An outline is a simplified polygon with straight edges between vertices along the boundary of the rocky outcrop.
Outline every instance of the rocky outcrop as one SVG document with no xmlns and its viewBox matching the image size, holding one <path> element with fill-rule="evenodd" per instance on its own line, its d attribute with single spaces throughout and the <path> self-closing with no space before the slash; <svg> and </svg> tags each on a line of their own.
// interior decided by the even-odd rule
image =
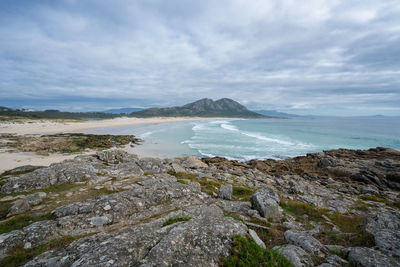
<svg viewBox="0 0 400 267">
<path fill-rule="evenodd" d="M 99 234 L 78 240 L 61 251 L 45 253 L 25 265 L 28 266 L 125 266 L 129 265 L 140 266 L 218 266 L 219 258 L 230 255 L 231 237 L 235 234 L 246 235 L 247 228 L 240 222 L 228 217 L 224 217 L 222 210 L 213 205 L 210 206 L 197 206 L 184 211 L 186 215 L 191 216 L 190 220 L 186 222 L 180 222 L 164 227 L 162 220 L 151 222 L 136 226 L 130 226 L 109 234 Z"/>
<path fill-rule="evenodd" d="M 38 169 L 32 167 L 1 175 L 2 193 L 0 215 L 6 223 L 25 219 L 20 228 L 16 224 L 7 232 L 0 235 L 0 261 L 15 250 L 27 249 L 31 252 L 62 240 L 77 240 L 62 247 L 42 253 L 28 262 L 28 266 L 216 266 L 232 253 L 232 237 L 237 234 L 251 238 L 262 248 L 278 250 L 296 266 L 346 266 L 349 262 L 364 266 L 399 266 L 399 230 L 400 226 L 398 205 L 399 191 L 387 182 L 397 170 L 398 161 L 396 152 L 380 149 L 361 152 L 344 150 L 329 151 L 281 161 L 270 160 L 246 162 L 231 161 L 221 158 L 199 159 L 192 157 L 182 157 L 170 159 L 141 158 L 123 151 L 112 149 L 54 164 Z M 350 178 L 365 167 L 377 168 L 379 181 L 359 181 Z"/>
</svg>

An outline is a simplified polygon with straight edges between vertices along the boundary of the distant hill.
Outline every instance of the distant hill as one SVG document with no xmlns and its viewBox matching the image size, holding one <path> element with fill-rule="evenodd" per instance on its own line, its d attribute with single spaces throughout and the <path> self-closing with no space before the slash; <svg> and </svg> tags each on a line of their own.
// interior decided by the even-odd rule
<svg viewBox="0 0 400 267">
<path fill-rule="evenodd" d="M 7 116 L 16 117 L 44 119 L 108 119 L 118 117 L 120 116 L 115 114 L 110 114 L 99 112 L 65 112 L 57 110 L 33 111 L 27 110 L 13 109 L 4 107 L 0 107 L 0 116 Z"/>
<path fill-rule="evenodd" d="M 255 112 L 264 115 L 268 116 L 283 117 L 299 117 L 300 115 L 293 114 L 281 112 L 274 110 L 252 110 Z"/>
<path fill-rule="evenodd" d="M 102 112 L 102 113 L 115 114 L 128 114 L 139 111 L 143 110 L 143 108 L 122 108 L 118 109 L 111 109 L 103 111 Z"/>
<path fill-rule="evenodd" d="M 195 102 L 187 104 L 183 106 L 164 108 L 153 108 L 147 109 L 140 111 L 131 113 L 130 116 L 137 117 L 155 117 L 159 116 L 166 117 L 189 116 L 206 117 L 231 117 L 254 118 L 264 118 L 269 117 L 249 110 L 246 107 L 235 101 L 231 99 L 224 98 L 214 101 L 211 99 L 205 98 Z"/>
</svg>

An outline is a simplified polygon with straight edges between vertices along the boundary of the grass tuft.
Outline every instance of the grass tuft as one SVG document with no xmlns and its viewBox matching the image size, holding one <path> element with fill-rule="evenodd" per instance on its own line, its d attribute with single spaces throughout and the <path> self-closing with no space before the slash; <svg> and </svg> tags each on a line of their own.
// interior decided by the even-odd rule
<svg viewBox="0 0 400 267">
<path fill-rule="evenodd" d="M 6 233 L 15 230 L 20 229 L 29 225 L 35 222 L 44 220 L 48 220 L 52 218 L 52 214 L 47 214 L 43 215 L 34 217 L 26 215 L 22 215 L 16 216 L 6 221 L 3 221 L 0 225 L 0 234 Z"/>
<path fill-rule="evenodd" d="M 173 224 L 177 222 L 184 221 L 189 221 L 191 218 L 187 216 L 176 216 L 178 217 L 173 217 L 168 219 L 165 221 L 164 222 L 162 226 L 163 227 Z"/>
<path fill-rule="evenodd" d="M 248 187 L 240 186 L 233 186 L 233 194 L 232 194 L 234 199 L 243 199 L 249 201 L 252 195 L 254 194 L 255 190 L 252 189 Z"/>
<path fill-rule="evenodd" d="M 255 266 L 278 267 L 284 267 L 293 266 L 293 264 L 280 253 L 271 249 L 264 249 L 259 246 L 252 240 L 248 238 L 245 238 L 239 235 L 233 236 L 233 240 L 232 255 L 225 259 L 221 259 L 220 264 L 225 267 L 248 266 Z"/>
</svg>

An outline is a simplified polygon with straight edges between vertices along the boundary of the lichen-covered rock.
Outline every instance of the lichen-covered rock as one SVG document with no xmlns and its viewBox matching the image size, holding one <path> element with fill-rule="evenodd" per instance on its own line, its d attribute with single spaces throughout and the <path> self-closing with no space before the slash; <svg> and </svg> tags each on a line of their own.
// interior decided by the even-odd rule
<svg viewBox="0 0 400 267">
<path fill-rule="evenodd" d="M 344 250 L 348 255 L 348 259 L 358 266 L 369 267 L 383 267 L 381 266 L 390 267 L 396 267 L 400 266 L 400 261 L 391 257 L 387 256 L 381 252 L 370 248 L 360 247 L 351 247 Z"/>
<path fill-rule="evenodd" d="M 38 246 L 58 237 L 60 237 L 56 230 L 56 222 L 48 220 L 40 221 L 27 226 L 20 230 L 16 230 L 0 235 L 0 257 L 5 254 L 9 252 L 16 247 L 22 244 L 23 245 L 29 242 L 29 248 Z"/>
<path fill-rule="evenodd" d="M 333 255 L 329 255 L 325 260 L 326 261 L 317 267 L 346 267 L 350 264 L 347 261 L 336 255 L 332 254 Z"/>
<path fill-rule="evenodd" d="M 288 260 L 292 262 L 295 267 L 309 267 L 314 266 L 314 264 L 311 257 L 300 247 L 293 245 L 289 245 L 274 247 L 274 250 L 276 250 L 285 256 Z"/>
<path fill-rule="evenodd" d="M 364 225 L 365 230 L 373 235 L 376 245 L 383 251 L 391 255 L 396 255 L 394 256 L 400 257 L 400 221 L 399 217 L 393 214 L 389 213 L 379 213 L 372 217 L 368 217 Z"/>
<path fill-rule="evenodd" d="M 151 158 L 143 158 L 137 161 L 138 164 L 143 171 L 143 172 L 150 173 L 159 173 L 166 172 L 166 169 L 164 163 L 161 159 Z"/>
<path fill-rule="evenodd" d="M 101 225 L 99 219 L 93 219 L 94 216 L 108 217 L 102 221 L 109 223 L 116 223 L 128 218 L 132 215 L 145 211 L 158 205 L 169 204 L 171 208 L 184 206 L 190 204 L 201 204 L 203 196 L 198 188 L 176 182 L 176 179 L 166 174 L 161 174 L 156 176 L 146 176 L 144 180 L 137 183 L 133 189 L 126 191 L 105 195 L 79 202 L 74 203 L 55 209 L 52 213 L 57 219 L 58 226 L 66 231 L 80 231 Z"/>
<path fill-rule="evenodd" d="M 221 185 L 218 196 L 219 198 L 227 200 L 231 200 L 232 199 L 232 195 L 233 189 L 231 184 L 227 184 L 229 185 Z"/>
<path fill-rule="evenodd" d="M 374 216 L 370 217 L 369 216 L 366 220 L 364 227 L 366 231 L 372 234 L 380 230 L 393 230 L 395 231 L 400 230 L 400 218 L 397 216 L 393 214 L 389 213 L 379 213 Z"/>
<path fill-rule="evenodd" d="M 45 192 L 35 192 L 37 193 L 30 194 L 25 197 L 25 201 L 26 199 L 30 205 L 35 206 L 40 204 L 47 195 Z"/>
<path fill-rule="evenodd" d="M 306 232 L 304 231 L 297 231 L 289 230 L 284 233 L 285 240 L 290 244 L 294 244 L 293 245 L 299 246 L 311 254 L 320 258 L 324 258 L 328 254 L 328 250 L 316 239 Z"/>
<path fill-rule="evenodd" d="M 30 205 L 28 200 L 24 199 L 19 199 L 15 201 L 14 201 L 12 205 L 9 209 L 9 211 L 7 215 L 7 217 L 24 213 L 30 210 L 31 209 L 31 205 Z"/>
<path fill-rule="evenodd" d="M 261 189 L 257 191 L 251 196 L 251 199 L 252 207 L 260 213 L 260 215 L 266 218 L 272 218 L 274 219 L 279 218 L 279 198 L 276 193 L 266 189 Z"/>
<path fill-rule="evenodd" d="M 23 231 L 19 230 L 16 230 L 6 233 L 0 235 L 0 257 L 5 254 L 9 252 L 16 246 L 23 243 L 23 242 L 25 235 Z"/>
<path fill-rule="evenodd" d="M 177 223 L 162 227 L 163 219 L 136 226 L 129 226 L 123 229 L 109 233 L 103 233 L 77 240 L 65 248 L 58 251 L 52 251 L 41 254 L 25 266 L 218 266 L 219 258 L 228 256 L 231 250 L 232 236 L 236 234 L 246 235 L 247 227 L 240 222 L 224 216 L 222 210 L 212 204 L 211 206 L 197 206 L 184 212 L 192 217 L 189 221 Z"/>
</svg>

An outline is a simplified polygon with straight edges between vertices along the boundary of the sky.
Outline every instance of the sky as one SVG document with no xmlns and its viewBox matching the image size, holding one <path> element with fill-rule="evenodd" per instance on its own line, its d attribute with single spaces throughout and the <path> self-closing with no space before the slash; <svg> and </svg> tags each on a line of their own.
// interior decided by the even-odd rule
<svg viewBox="0 0 400 267">
<path fill-rule="evenodd" d="M 204 0 L 198 1 L 158 0 L 57 0 L 0 0 L 0 105 L 17 108 L 51 109 L 82 111 L 127 107 L 158 107 L 182 105 L 205 97 L 215 99 L 226 97 L 234 99 L 252 109 L 276 110 L 299 114 L 334 115 L 400 115 L 400 0 L 363 1 L 311 0 Z"/>
</svg>

